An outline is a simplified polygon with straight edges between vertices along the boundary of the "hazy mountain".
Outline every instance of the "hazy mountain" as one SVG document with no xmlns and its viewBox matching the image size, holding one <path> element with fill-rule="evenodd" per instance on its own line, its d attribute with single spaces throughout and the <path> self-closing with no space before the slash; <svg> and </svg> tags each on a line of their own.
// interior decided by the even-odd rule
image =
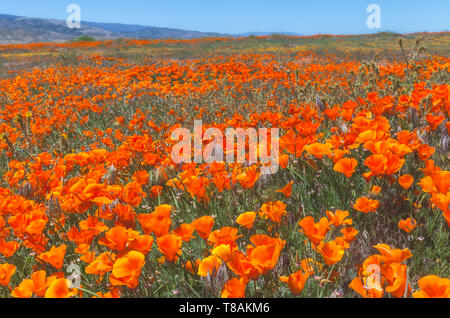
<svg viewBox="0 0 450 318">
<path fill-rule="evenodd" d="M 105 39 L 114 37 L 113 33 L 107 30 L 83 24 L 81 29 L 71 29 L 66 26 L 66 22 L 61 20 L 51 19 L 30 18 L 7 15 L 0 15 L 0 43 L 40 42 L 58 42 L 68 40 L 83 35 L 88 35 L 97 38 Z"/>
<path fill-rule="evenodd" d="M 237 36 L 245 37 L 252 36 L 268 36 L 276 34 L 286 35 L 295 36 L 301 36 L 301 34 L 293 32 L 261 32 L 256 31 L 252 32 L 248 32 L 237 34 Z"/>
<path fill-rule="evenodd" d="M 126 38 L 148 39 L 167 38 L 174 38 L 185 39 L 202 37 L 227 36 L 223 34 L 202 32 L 186 30 L 157 27 L 137 25 L 132 25 L 116 23 L 102 23 L 82 21 L 81 28 L 68 28 L 64 20 L 21 17 L 12 15 L 0 14 L 0 43 L 16 43 L 39 42 L 61 42 L 73 39 L 83 35 L 91 36 L 98 40 L 103 39 Z"/>
</svg>

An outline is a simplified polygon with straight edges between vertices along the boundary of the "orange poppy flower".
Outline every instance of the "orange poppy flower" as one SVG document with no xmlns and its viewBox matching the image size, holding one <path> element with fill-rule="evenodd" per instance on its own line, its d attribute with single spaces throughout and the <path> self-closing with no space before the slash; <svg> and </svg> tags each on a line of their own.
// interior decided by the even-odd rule
<svg viewBox="0 0 450 318">
<path fill-rule="evenodd" d="M 399 171 L 404 164 L 405 163 L 405 159 L 399 157 L 398 155 L 394 154 L 388 154 L 387 157 L 387 165 L 386 169 L 385 174 L 389 175 L 393 175 L 395 173 Z"/>
<path fill-rule="evenodd" d="M 4 264 L 0 264 L 0 285 L 7 286 L 9 285 L 10 279 L 14 274 L 16 270 L 16 266 L 11 264 L 6 263 Z"/>
<path fill-rule="evenodd" d="M 287 198 L 291 197 L 292 191 L 292 187 L 293 181 L 290 181 L 286 186 L 280 189 L 275 191 L 275 192 L 279 192 L 284 194 Z"/>
<path fill-rule="evenodd" d="M 229 259 L 230 254 L 233 249 L 227 244 L 222 244 L 218 246 L 211 250 L 211 254 L 221 259 L 222 261 L 227 262 Z"/>
<path fill-rule="evenodd" d="M 332 159 L 334 163 L 338 162 L 339 160 L 345 156 L 348 152 L 347 150 L 335 149 L 332 152 Z M 335 146 L 333 147 L 339 147 L 340 143 L 339 141 L 338 144 Z"/>
<path fill-rule="evenodd" d="M 213 226 L 214 222 L 214 218 L 210 216 L 204 216 L 196 219 L 189 225 L 193 226 L 201 238 L 202 237 L 203 239 L 207 239 Z"/>
<path fill-rule="evenodd" d="M 135 237 L 130 240 L 129 241 L 128 247 L 133 250 L 138 251 L 145 255 L 149 253 L 151 250 L 153 243 L 153 237 L 149 235 L 143 234 L 144 235 L 139 235 Z"/>
<path fill-rule="evenodd" d="M 233 249 L 236 245 L 235 241 L 242 235 L 237 235 L 238 233 L 238 229 L 231 227 L 224 227 L 222 228 L 214 231 L 209 234 L 208 238 L 208 242 L 212 244 L 213 244 L 213 248 L 223 244 L 231 246 L 229 247 Z"/>
<path fill-rule="evenodd" d="M 375 195 L 379 193 L 381 191 L 381 187 L 377 186 L 378 185 L 373 185 L 370 191 L 370 193 Z"/>
<path fill-rule="evenodd" d="M 361 197 L 359 198 L 358 198 L 353 206 L 354 209 L 361 212 L 365 213 L 372 212 L 376 211 L 379 206 L 379 202 L 377 200 L 366 198 L 368 197 Z"/>
<path fill-rule="evenodd" d="M 338 244 L 334 241 L 331 241 L 326 243 L 322 246 L 319 245 L 318 248 L 319 253 L 321 254 L 324 260 L 325 264 L 329 265 L 333 265 L 339 262 L 342 258 L 345 252 L 344 247 Z"/>
<path fill-rule="evenodd" d="M 79 224 L 80 230 L 92 230 L 95 235 L 97 235 L 104 231 L 108 230 L 108 228 L 104 223 L 99 221 L 97 217 L 91 216 L 87 216 L 89 217 L 85 220 L 80 221 Z"/>
<path fill-rule="evenodd" d="M 398 178 L 398 182 L 402 188 L 406 189 L 410 188 L 414 180 L 412 176 L 408 174 L 405 174 Z"/>
<path fill-rule="evenodd" d="M 435 148 L 426 144 L 423 144 L 417 149 L 417 153 L 419 157 L 422 161 L 424 161 L 430 157 L 435 151 Z"/>
<path fill-rule="evenodd" d="M 365 298 L 381 298 L 383 294 L 383 291 L 375 288 L 368 288 L 368 287 L 364 285 L 363 281 L 358 277 L 357 277 L 352 280 L 352 282 L 347 286 L 352 289 Z"/>
<path fill-rule="evenodd" d="M 179 236 L 175 234 L 169 234 L 171 233 L 164 235 L 157 238 L 157 243 L 159 251 L 164 254 L 166 260 L 175 262 L 181 254 L 182 238 Z"/>
<path fill-rule="evenodd" d="M 195 230 L 195 229 L 192 225 L 187 223 L 182 223 L 178 228 L 174 230 L 174 233 L 181 237 L 184 240 L 182 241 L 189 242 L 193 237 L 194 239 L 193 233 Z"/>
<path fill-rule="evenodd" d="M 151 195 L 153 198 L 157 198 L 162 192 L 163 188 L 161 185 L 156 185 L 152 186 L 150 190 L 151 194 Z"/>
<path fill-rule="evenodd" d="M 388 292 L 399 299 L 405 295 L 405 288 L 408 287 L 407 295 L 409 294 L 411 289 L 408 283 L 407 287 L 407 266 L 404 264 L 392 263 L 388 265 L 383 265 L 382 270 L 382 274 L 388 283 L 388 286 L 385 287 L 386 292 Z"/>
<path fill-rule="evenodd" d="M 17 250 L 20 246 L 20 245 L 18 242 L 14 241 L 6 241 L 2 238 L 0 236 L 0 253 L 4 255 L 7 258 L 11 257 Z"/>
<path fill-rule="evenodd" d="M 292 294 L 297 295 L 301 294 L 302 291 L 307 280 L 310 275 L 311 274 L 305 273 L 301 270 L 299 270 L 287 277 L 285 276 L 281 276 L 280 279 L 283 282 L 287 283 Z"/>
<path fill-rule="evenodd" d="M 144 185 L 148 183 L 149 174 L 148 173 L 146 170 L 143 170 L 135 172 L 132 178 L 135 181 L 139 184 L 142 185 Z"/>
<path fill-rule="evenodd" d="M 260 173 L 257 171 L 257 167 L 258 166 L 254 165 L 246 169 L 241 173 L 236 176 L 237 181 L 239 181 L 240 185 L 244 188 L 252 188 L 260 177 Z"/>
<path fill-rule="evenodd" d="M 124 188 L 123 189 L 123 193 L 122 198 L 124 202 L 130 204 L 135 207 L 139 205 L 141 203 L 142 199 L 146 197 L 146 194 L 142 189 L 140 184 L 134 181 L 131 182 L 127 184 L 126 184 Z"/>
<path fill-rule="evenodd" d="M 413 298 L 450 298 L 450 279 L 445 278 L 441 278 L 435 275 L 428 275 L 419 279 L 418 283 L 420 290 L 413 293 Z"/>
<path fill-rule="evenodd" d="M 381 266 L 380 257 L 376 255 L 372 256 L 369 256 L 364 262 L 359 272 L 359 277 L 354 278 L 348 286 L 365 298 L 382 298 L 384 291 L 382 287 L 383 279 L 381 272 Z"/>
<path fill-rule="evenodd" d="M 289 158 L 289 156 L 285 154 L 281 154 L 279 157 L 279 164 L 281 168 L 286 169 L 288 164 Z"/>
<path fill-rule="evenodd" d="M 61 246 L 57 247 L 53 246 L 49 251 L 39 254 L 38 257 L 40 259 L 47 263 L 51 264 L 53 266 L 58 269 L 61 269 L 63 265 L 63 262 L 66 251 L 66 246 L 67 245 L 63 244 Z"/>
<path fill-rule="evenodd" d="M 128 241 L 128 231 L 125 227 L 121 226 L 115 226 L 105 233 L 105 237 L 102 238 L 98 241 L 100 245 L 102 245 L 106 246 L 111 249 L 119 251 L 121 251 L 125 249 Z"/>
<path fill-rule="evenodd" d="M 229 259 L 227 263 L 228 267 L 247 282 L 251 279 L 256 279 L 261 275 L 265 274 L 276 266 L 281 251 L 286 242 L 278 238 L 273 238 L 263 234 L 258 234 L 250 237 L 250 241 L 254 244 L 247 247 L 246 255 L 237 249 L 234 249 L 229 256 Z"/>
<path fill-rule="evenodd" d="M 447 223 L 448 227 L 450 227 L 450 209 L 447 209 L 444 213 L 443 211 L 443 215 Z"/>
<path fill-rule="evenodd" d="M 426 176 L 419 181 L 418 184 L 422 189 L 422 191 L 426 192 L 427 193 L 433 192 L 437 192 L 437 189 L 435 185 L 431 176 Z"/>
<path fill-rule="evenodd" d="M 376 248 L 379 251 L 381 255 L 380 260 L 384 262 L 385 264 L 396 263 L 400 263 L 407 259 L 411 257 L 412 255 L 409 249 L 408 248 L 402 249 L 391 249 L 389 245 L 385 244 L 378 244 L 372 247 Z"/>
<path fill-rule="evenodd" d="M 170 229 L 171 223 L 172 223 L 170 215 L 172 206 L 167 204 L 164 204 L 156 207 L 154 212 L 146 214 L 141 214 L 137 215 L 138 220 L 142 227 L 144 232 L 148 234 L 154 233 L 157 237 L 168 233 Z"/>
<path fill-rule="evenodd" d="M 417 227 L 417 223 L 415 219 L 410 217 L 404 220 L 400 220 L 398 224 L 398 227 L 407 233 L 409 233 Z"/>
<path fill-rule="evenodd" d="M 324 143 L 326 144 L 318 143 L 313 143 L 311 144 L 306 146 L 305 149 L 307 152 L 314 156 L 318 159 L 322 159 L 324 155 L 327 155 L 331 153 L 332 145 L 331 143 Z"/>
<path fill-rule="evenodd" d="M 251 279 L 257 279 L 260 274 L 259 270 L 250 262 L 247 256 L 238 249 L 234 249 L 231 253 L 227 265 L 233 272 L 243 278 L 246 283 Z"/>
<path fill-rule="evenodd" d="M 359 232 L 359 231 L 352 227 L 347 227 L 340 230 L 344 237 L 343 237 L 346 242 L 350 242 L 354 241 L 356 236 Z"/>
<path fill-rule="evenodd" d="M 425 163 L 425 168 L 421 168 L 421 169 L 425 176 L 430 176 L 437 172 L 441 171 L 441 169 L 435 165 L 433 160 L 426 160 Z"/>
<path fill-rule="evenodd" d="M 383 174 L 386 171 L 387 167 L 387 162 L 388 160 L 386 156 L 382 154 L 372 154 L 372 155 L 366 158 L 364 162 L 365 165 L 370 169 L 372 174 L 375 175 Z"/>
<path fill-rule="evenodd" d="M 240 214 L 236 220 L 236 223 L 240 225 L 245 228 L 249 229 L 252 228 L 256 218 L 256 213 L 254 212 L 245 212 L 241 214 Z"/>
<path fill-rule="evenodd" d="M 74 289 L 70 290 L 69 287 L 70 283 L 67 279 L 63 278 L 58 278 L 60 279 L 55 279 L 50 285 L 46 291 L 44 297 L 47 298 L 69 298 L 73 296 L 77 295 L 77 291 Z"/>
<path fill-rule="evenodd" d="M 116 260 L 113 266 L 112 273 L 110 276 L 110 280 L 111 284 L 115 286 L 120 285 L 124 285 L 130 288 L 136 288 L 138 284 L 138 279 L 141 273 L 141 270 L 145 263 L 145 255 L 137 251 L 130 251 L 127 255 Z"/>
<path fill-rule="evenodd" d="M 215 255 L 211 255 L 201 260 L 198 266 L 198 275 L 204 277 L 205 277 L 209 275 L 213 276 L 215 274 L 222 263 L 221 259 Z"/>
<path fill-rule="evenodd" d="M 304 230 L 300 232 L 305 234 L 313 244 L 319 244 L 325 237 L 329 229 L 329 224 L 328 219 L 324 217 L 320 219 L 319 223 L 315 223 L 313 216 L 308 216 L 301 220 L 298 224 Z"/>
<path fill-rule="evenodd" d="M 340 158 L 336 163 L 333 168 L 335 171 L 343 173 L 347 178 L 350 178 L 351 176 L 355 171 L 356 167 L 358 163 L 354 158 Z"/>
<path fill-rule="evenodd" d="M 35 287 L 32 279 L 24 279 L 17 287 L 12 290 L 11 295 L 16 298 L 31 298 Z M 44 275 L 44 294 L 38 296 L 44 296 L 46 290 L 45 277 Z"/>
<path fill-rule="evenodd" d="M 101 298 L 120 298 L 120 290 L 118 288 L 114 288 L 114 289 L 106 293 L 99 292 L 95 294 Z M 96 296 L 92 296 L 92 298 L 97 298 Z"/>
<path fill-rule="evenodd" d="M 262 245 L 254 247 L 248 249 L 247 252 L 248 259 L 253 266 L 258 270 L 260 275 L 264 275 L 265 274 L 276 266 L 282 247 L 283 246 L 276 243 L 274 244 L 266 245 Z"/>
<path fill-rule="evenodd" d="M 281 250 L 286 242 L 279 238 L 274 238 L 264 234 L 255 234 L 250 237 L 250 241 L 254 246 L 273 245 L 273 244 L 277 245 Z M 249 246 L 248 250 L 251 248 Z"/>
<path fill-rule="evenodd" d="M 444 171 L 440 170 L 440 171 L 435 172 L 430 176 L 438 192 L 442 193 L 443 194 L 447 194 L 450 188 L 450 171 Z"/>
<path fill-rule="evenodd" d="M 330 226 L 331 224 L 337 227 L 344 224 L 349 225 L 353 223 L 352 219 L 345 219 L 349 216 L 349 212 L 345 210 L 336 210 L 334 214 L 333 212 L 327 210 L 326 213 Z"/>
<path fill-rule="evenodd" d="M 104 252 L 99 255 L 85 268 L 85 272 L 88 274 L 98 275 L 102 275 L 112 270 L 116 256 L 114 253 L 108 252 Z"/>
<path fill-rule="evenodd" d="M 259 214 L 261 218 L 267 218 L 276 223 L 280 223 L 281 219 L 282 216 L 287 213 L 285 209 L 287 205 L 280 201 L 276 201 L 274 202 L 268 202 L 262 205 Z"/>
<path fill-rule="evenodd" d="M 312 275 L 310 274 L 314 274 L 315 271 L 319 272 L 322 271 L 323 267 L 323 264 L 318 261 L 315 261 L 311 258 L 305 258 L 307 259 L 302 259 L 300 262 L 300 266 L 303 270 L 303 272 Z"/>
<path fill-rule="evenodd" d="M 221 294 L 221 298 L 245 298 L 245 293 L 246 285 L 243 280 L 244 279 L 239 279 L 235 277 L 225 283 L 222 289 Z"/>
<path fill-rule="evenodd" d="M 192 274 L 194 274 L 198 271 L 194 270 L 194 267 L 198 269 L 198 266 L 201 260 L 199 259 L 197 259 L 195 263 L 195 266 L 191 261 L 187 261 L 185 264 L 185 269 Z"/>
<path fill-rule="evenodd" d="M 445 116 L 442 115 L 438 116 L 434 116 L 430 113 L 426 115 L 426 119 L 429 124 L 431 130 L 436 130 L 439 125 L 445 120 Z"/>
</svg>

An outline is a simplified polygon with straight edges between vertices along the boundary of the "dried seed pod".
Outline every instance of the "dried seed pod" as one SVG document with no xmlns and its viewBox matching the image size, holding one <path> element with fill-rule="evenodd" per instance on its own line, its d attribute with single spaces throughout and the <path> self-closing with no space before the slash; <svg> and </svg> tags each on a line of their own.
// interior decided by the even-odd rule
<svg viewBox="0 0 450 318">
<path fill-rule="evenodd" d="M 320 116 L 321 115 L 322 115 L 326 107 L 324 103 L 322 101 L 318 95 L 316 95 L 316 104 L 318 108 Z"/>
<path fill-rule="evenodd" d="M 51 218 L 53 218 L 60 214 L 61 212 L 61 206 L 60 206 L 58 198 L 52 196 L 48 203 L 46 211 L 46 215 Z"/>
<path fill-rule="evenodd" d="M 25 182 L 19 189 L 18 191 L 19 195 L 20 195 L 26 198 L 31 198 L 31 194 L 33 193 L 33 189 L 31 184 L 29 182 Z"/>
</svg>

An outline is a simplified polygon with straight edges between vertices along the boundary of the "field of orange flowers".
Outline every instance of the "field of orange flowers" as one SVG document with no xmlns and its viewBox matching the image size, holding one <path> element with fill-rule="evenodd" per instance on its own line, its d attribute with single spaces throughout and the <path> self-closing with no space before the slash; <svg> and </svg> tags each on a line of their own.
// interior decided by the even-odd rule
<svg viewBox="0 0 450 318">
<path fill-rule="evenodd" d="M 358 54 L 351 50 L 320 52 L 277 43 L 275 38 L 213 39 L 177 41 L 118 41 L 66 44 L 0 45 L 3 65 L 0 69 L 0 297 L 450 297 L 450 173 L 449 169 L 450 61 L 447 54 L 430 54 L 406 45 L 393 49 L 391 59 Z M 279 127 L 279 170 L 273 175 L 260 174 L 261 165 L 231 164 L 223 162 L 175 164 L 171 157 L 173 129 L 180 127 L 192 128 L 195 119 L 201 119 L 205 128 Z M 185 47 L 198 51 L 197 57 L 183 54 Z M 245 46 L 258 40 L 259 45 Z"/>
</svg>

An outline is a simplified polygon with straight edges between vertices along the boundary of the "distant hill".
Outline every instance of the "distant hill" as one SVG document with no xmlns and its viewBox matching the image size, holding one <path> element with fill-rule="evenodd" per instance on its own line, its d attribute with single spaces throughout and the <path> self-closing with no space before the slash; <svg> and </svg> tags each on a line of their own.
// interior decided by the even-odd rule
<svg viewBox="0 0 450 318">
<path fill-rule="evenodd" d="M 228 36 L 223 34 L 194 31 L 159 27 L 113 23 L 104 23 L 81 21 L 81 28 L 68 28 L 64 20 L 21 17 L 12 15 L 0 14 L 0 44 L 11 43 L 50 42 L 62 42 L 73 39 L 83 35 L 89 36 L 99 40 L 122 38 L 151 39 L 158 39 L 171 38 L 186 39 L 206 37 Z"/>
<path fill-rule="evenodd" d="M 301 36 L 301 34 L 292 32 L 261 32 L 255 31 L 253 32 L 247 32 L 238 34 L 236 35 L 241 37 L 256 36 L 269 36 L 277 34 L 292 36 Z"/>
</svg>

